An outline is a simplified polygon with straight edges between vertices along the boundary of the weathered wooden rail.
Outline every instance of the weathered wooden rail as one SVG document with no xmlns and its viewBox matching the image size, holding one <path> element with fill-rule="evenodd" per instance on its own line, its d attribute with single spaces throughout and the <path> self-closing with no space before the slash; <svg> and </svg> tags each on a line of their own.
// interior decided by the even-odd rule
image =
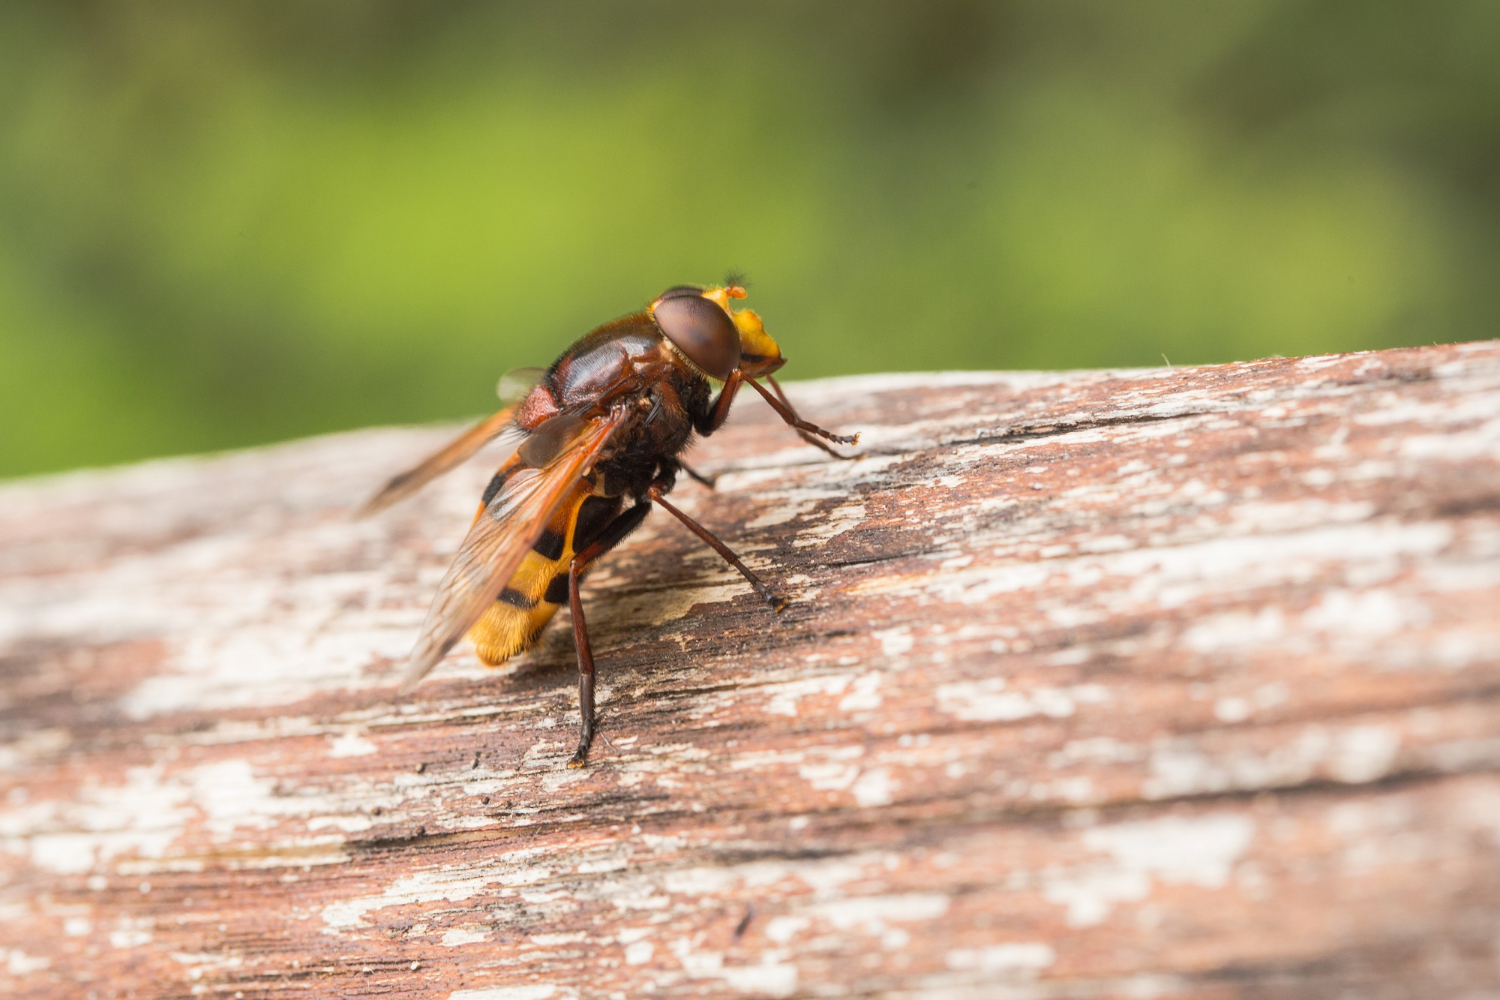
<svg viewBox="0 0 1500 1000">
<path fill-rule="evenodd" d="M 556 625 L 537 651 L 498 673 L 457 652 L 409 699 L 394 698 L 395 676 L 489 469 L 480 461 L 385 516 L 354 522 L 349 508 L 447 430 L 368 430 L 249 452 L 12 483 L 0 493 L 0 992 L 19 997 L 386 996 L 497 1000 L 621 996 L 1178 997 L 1488 997 L 1500 992 L 1500 342 L 1162 371 L 865 377 L 791 387 L 816 420 L 864 433 L 864 458 L 841 464 L 802 444 L 752 398 L 694 460 L 724 474 L 713 494 L 686 482 L 675 496 L 796 599 L 779 617 L 670 518 L 657 514 L 590 579 L 588 602 L 602 677 L 603 734 L 588 770 L 566 770 L 578 718 L 569 631 Z"/>
</svg>

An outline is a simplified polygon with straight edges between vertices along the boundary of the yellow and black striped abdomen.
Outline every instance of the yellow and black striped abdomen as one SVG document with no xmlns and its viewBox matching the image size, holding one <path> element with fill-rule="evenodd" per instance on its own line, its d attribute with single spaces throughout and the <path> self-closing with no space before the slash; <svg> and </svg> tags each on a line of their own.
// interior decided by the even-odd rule
<svg viewBox="0 0 1500 1000">
<path fill-rule="evenodd" d="M 495 667 L 513 655 L 531 647 L 561 605 L 567 603 L 569 567 L 577 549 L 620 512 L 622 498 L 595 496 L 593 483 L 581 480 L 576 489 L 568 496 L 496 600 L 468 633 L 482 662 Z M 504 467 L 496 478 L 501 480 L 509 469 Z"/>
</svg>

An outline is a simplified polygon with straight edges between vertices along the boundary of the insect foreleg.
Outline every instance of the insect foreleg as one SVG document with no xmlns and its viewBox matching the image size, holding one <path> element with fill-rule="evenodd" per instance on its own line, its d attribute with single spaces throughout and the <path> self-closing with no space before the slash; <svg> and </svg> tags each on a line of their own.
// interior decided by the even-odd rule
<svg viewBox="0 0 1500 1000">
<path fill-rule="evenodd" d="M 743 372 L 737 369 L 731 373 L 714 402 L 705 421 L 696 425 L 696 429 L 706 436 L 721 427 L 727 418 L 731 405 L 744 378 Z"/>
<path fill-rule="evenodd" d="M 835 457 L 848 460 L 858 457 L 857 455 L 843 455 L 831 448 L 815 434 L 795 425 L 798 434 L 803 440 Z M 782 388 L 772 375 L 767 374 L 765 378 L 770 384 L 777 397 L 783 402 L 789 412 L 796 416 L 795 408 Z M 853 438 L 853 442 L 857 442 L 858 438 L 857 433 Z M 817 433 L 828 433 L 820 428 Z"/>
<path fill-rule="evenodd" d="M 847 458 L 810 435 L 840 444 L 851 445 L 858 443 L 859 435 L 840 435 L 800 418 L 777 386 L 778 394 L 774 395 L 753 379 L 746 377 L 744 380 L 754 387 L 784 421 L 798 431 L 804 439 L 832 455 L 841 458 Z"/>
</svg>

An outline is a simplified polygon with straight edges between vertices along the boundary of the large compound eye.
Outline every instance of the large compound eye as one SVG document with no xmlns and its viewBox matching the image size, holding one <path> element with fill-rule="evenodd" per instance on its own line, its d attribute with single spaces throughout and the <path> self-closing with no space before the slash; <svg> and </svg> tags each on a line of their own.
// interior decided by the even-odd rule
<svg viewBox="0 0 1500 1000">
<path fill-rule="evenodd" d="M 690 296 L 701 296 L 704 289 L 699 286 L 683 284 L 670 287 L 658 296 L 658 300 Z"/>
<path fill-rule="evenodd" d="M 739 334 L 729 315 L 716 303 L 697 295 L 659 298 L 652 311 L 659 327 L 672 343 L 705 372 L 716 379 L 727 380 L 740 363 L 741 352 Z"/>
</svg>

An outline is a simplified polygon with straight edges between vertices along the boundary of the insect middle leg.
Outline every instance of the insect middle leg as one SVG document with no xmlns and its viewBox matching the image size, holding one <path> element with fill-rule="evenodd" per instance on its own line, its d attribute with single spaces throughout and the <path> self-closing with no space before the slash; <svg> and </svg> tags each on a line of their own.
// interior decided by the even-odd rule
<svg viewBox="0 0 1500 1000">
<path fill-rule="evenodd" d="M 581 723 L 580 743 L 567 766 L 574 768 L 584 766 L 596 729 L 595 698 L 595 666 L 581 602 L 580 585 L 582 577 L 591 563 L 613 547 L 640 524 L 654 503 L 659 504 L 740 572 L 762 598 L 776 611 L 782 610 L 788 602 L 776 594 L 721 541 L 701 525 L 665 499 L 663 492 L 670 487 L 670 479 L 659 479 L 648 488 L 645 499 L 618 516 L 606 526 L 596 539 L 588 544 L 574 556 L 569 565 L 568 594 L 580 672 L 579 684 Z"/>
<path fill-rule="evenodd" d="M 717 474 L 706 474 L 698 471 L 686 463 L 679 460 L 676 464 L 678 468 L 691 479 L 710 490 L 715 489 Z"/>
<path fill-rule="evenodd" d="M 720 540 L 701 525 L 664 498 L 662 486 L 659 481 L 649 487 L 647 493 L 649 500 L 659 504 L 714 550 L 742 575 L 762 598 L 776 611 L 784 610 L 787 600 L 777 595 Z"/>
</svg>

